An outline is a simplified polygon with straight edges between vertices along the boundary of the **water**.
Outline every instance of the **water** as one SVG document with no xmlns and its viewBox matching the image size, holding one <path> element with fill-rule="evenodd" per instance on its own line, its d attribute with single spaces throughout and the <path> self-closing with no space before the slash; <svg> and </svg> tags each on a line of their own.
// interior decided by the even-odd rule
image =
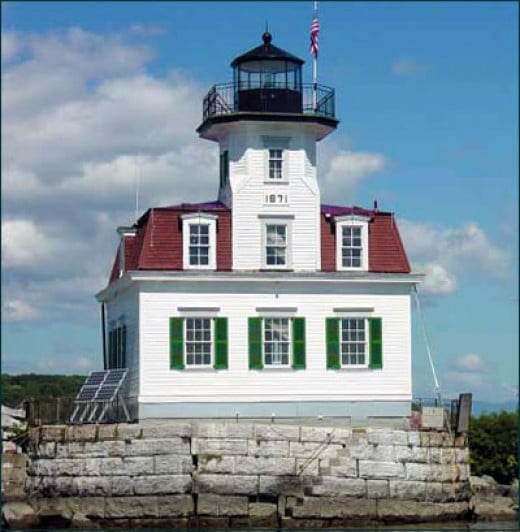
<svg viewBox="0 0 520 532">
<path fill-rule="evenodd" d="M 194 528 L 190 529 L 154 528 L 144 528 L 140 529 L 132 528 L 110 528 L 82 529 L 83 532 L 92 531 L 104 531 L 133 532 L 137 530 L 140 532 L 164 532 L 168 530 L 177 532 L 183 530 L 189 532 L 197 532 L 201 531 L 216 532 L 279 532 L 283 531 L 298 532 L 308 532 L 311 530 L 330 530 L 350 532 L 369 532 L 373 531 L 398 532 L 411 532 L 415 531 L 434 532 L 445 532 L 449 531 L 458 532 L 504 532 L 512 530 L 519 530 L 519 523 L 516 521 L 509 521 L 505 522 L 455 522 L 433 523 L 422 523 L 419 525 L 382 525 L 375 528 L 345 528 L 323 529 L 318 528 L 312 529 L 276 529 L 272 528 L 228 529 L 204 529 Z M 64 532 L 78 532 L 78 529 L 59 529 Z M 13 529 L 13 532 L 24 532 L 28 529 Z M 48 529 L 32 529 L 35 530 L 50 530 Z"/>
</svg>

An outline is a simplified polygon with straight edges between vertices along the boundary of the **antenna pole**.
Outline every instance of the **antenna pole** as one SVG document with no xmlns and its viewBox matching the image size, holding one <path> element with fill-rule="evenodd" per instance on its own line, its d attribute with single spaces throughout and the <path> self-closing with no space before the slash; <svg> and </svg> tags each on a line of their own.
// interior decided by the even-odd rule
<svg viewBox="0 0 520 532">
<path fill-rule="evenodd" d="M 433 376 L 435 387 L 435 392 L 442 406 L 442 400 L 439 382 L 438 380 L 433 362 L 433 359 L 427 334 L 424 321 L 417 289 L 416 285 L 413 285 L 413 291 L 419 316 L 419 320 L 421 324 L 426 346 L 429 361 L 431 369 Z"/>
<path fill-rule="evenodd" d="M 138 158 L 138 156 L 136 156 L 136 180 L 135 201 L 135 219 L 137 222 L 139 211 L 139 197 L 140 179 L 141 175 L 140 166 Z"/>
</svg>

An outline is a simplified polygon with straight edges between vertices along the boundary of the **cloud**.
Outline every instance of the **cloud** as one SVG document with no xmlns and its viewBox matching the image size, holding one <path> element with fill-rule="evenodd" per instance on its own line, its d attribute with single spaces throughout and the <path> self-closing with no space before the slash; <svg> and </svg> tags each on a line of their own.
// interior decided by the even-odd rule
<svg viewBox="0 0 520 532">
<path fill-rule="evenodd" d="M 323 183 L 323 194 L 325 198 L 335 198 L 335 202 L 352 203 L 354 200 L 356 190 L 362 181 L 372 175 L 380 172 L 386 168 L 388 164 L 387 160 L 382 154 L 366 152 L 356 152 L 348 150 L 338 150 L 334 147 L 328 149 L 329 153 L 322 154 L 322 158 L 325 162 L 324 167 L 319 169 L 320 179 Z"/>
<path fill-rule="evenodd" d="M 1 54 L 2 64 L 6 63 L 12 60 L 24 47 L 23 41 L 16 32 L 2 32 L 1 37 Z"/>
<path fill-rule="evenodd" d="M 398 223 L 403 241 L 414 270 L 425 273 L 427 276 L 420 289 L 426 293 L 444 295 L 455 292 L 459 285 L 458 277 L 479 276 L 500 280 L 506 279 L 509 272 L 511 258 L 508 251 L 496 244 L 492 243 L 487 235 L 476 223 L 470 222 L 458 227 L 446 227 L 426 224 L 400 219 Z"/>
<path fill-rule="evenodd" d="M 483 371 L 486 367 L 483 359 L 480 355 L 473 353 L 469 353 L 458 358 L 455 362 L 456 367 L 461 370 L 465 371 L 474 372 Z"/>
<path fill-rule="evenodd" d="M 439 295 L 446 295 L 454 293 L 458 287 L 458 283 L 456 277 L 440 264 L 430 263 L 422 265 L 416 265 L 417 270 L 426 275 L 421 285 L 421 290 L 423 293 Z"/>
<path fill-rule="evenodd" d="M 14 299 L 6 299 L 5 296 L 2 305 L 2 317 L 4 321 L 14 322 L 19 321 L 30 321 L 36 319 L 38 316 L 38 311 L 26 301 Z"/>
<path fill-rule="evenodd" d="M 392 73 L 397 76 L 410 76 L 416 74 L 422 70 L 425 67 L 414 60 L 410 58 L 404 57 L 399 58 L 392 64 L 391 69 Z"/>
<path fill-rule="evenodd" d="M 44 34 L 3 32 L 4 57 L 14 58 L 24 45 L 24 53 L 17 62 L 6 63 L 3 69 L 2 170 L 3 218 L 2 222 L 3 308 L 4 321 L 98 318 L 94 294 L 105 286 L 117 244 L 116 226 L 132 224 L 135 219 L 135 198 L 137 182 L 140 188 L 139 216 L 148 206 L 165 205 L 183 201 L 210 200 L 216 197 L 218 183 L 216 146 L 198 139 L 195 129 L 201 119 L 201 102 L 205 89 L 175 70 L 162 78 L 145 74 L 145 66 L 152 57 L 151 49 L 142 44 L 128 43 L 121 35 L 97 34 L 78 28 L 70 28 L 64 31 Z M 158 28 L 135 27 L 132 31 L 142 35 Z"/>
</svg>

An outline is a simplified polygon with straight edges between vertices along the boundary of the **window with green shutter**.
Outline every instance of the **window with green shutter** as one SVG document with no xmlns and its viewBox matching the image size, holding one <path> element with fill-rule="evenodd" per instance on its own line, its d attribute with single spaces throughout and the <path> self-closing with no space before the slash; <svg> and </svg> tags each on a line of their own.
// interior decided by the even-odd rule
<svg viewBox="0 0 520 532">
<path fill-rule="evenodd" d="M 326 342 L 327 364 L 327 369 L 341 369 L 340 360 L 339 329 L 339 318 L 326 318 Z"/>
<path fill-rule="evenodd" d="M 382 318 L 371 318 L 368 320 L 369 324 L 369 336 L 370 352 L 369 367 L 372 369 L 382 369 L 383 362 L 382 359 Z"/>
<path fill-rule="evenodd" d="M 215 318 L 215 356 L 214 369 L 227 369 L 228 365 L 228 322 L 227 318 Z"/>
<path fill-rule="evenodd" d="M 292 329 L 293 335 L 292 339 L 293 343 L 293 362 L 292 367 L 295 369 L 305 369 L 306 365 L 305 326 L 305 318 L 301 317 L 293 318 L 292 323 Z"/>
</svg>

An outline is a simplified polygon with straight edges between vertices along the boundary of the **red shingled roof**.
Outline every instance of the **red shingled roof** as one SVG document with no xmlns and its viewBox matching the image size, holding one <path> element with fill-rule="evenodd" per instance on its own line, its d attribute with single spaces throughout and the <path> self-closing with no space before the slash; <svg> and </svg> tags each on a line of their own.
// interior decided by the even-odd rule
<svg viewBox="0 0 520 532">
<path fill-rule="evenodd" d="M 336 237 L 334 217 L 339 216 L 357 215 L 369 217 L 369 266 L 369 272 L 386 273 L 410 273 L 411 269 L 400 237 L 393 213 L 364 209 L 356 206 L 350 207 L 330 205 L 321 205 L 321 253 L 322 271 L 336 271 Z"/>
<path fill-rule="evenodd" d="M 188 213 L 205 212 L 218 215 L 217 228 L 217 271 L 231 271 L 232 263 L 231 210 L 219 202 L 206 202 L 207 203 L 186 204 L 150 209 L 137 221 L 135 236 L 124 235 L 125 255 L 125 270 L 160 270 L 177 271 L 183 269 L 182 215 Z M 328 205 L 321 205 L 321 253 L 322 271 L 331 272 L 336 270 L 336 239 L 334 217 L 353 214 L 369 217 L 369 272 L 409 273 L 411 269 L 392 213 L 364 209 L 355 206 L 351 207 Z M 117 280 L 120 267 L 118 249 L 110 277 L 110 282 Z"/>
</svg>

